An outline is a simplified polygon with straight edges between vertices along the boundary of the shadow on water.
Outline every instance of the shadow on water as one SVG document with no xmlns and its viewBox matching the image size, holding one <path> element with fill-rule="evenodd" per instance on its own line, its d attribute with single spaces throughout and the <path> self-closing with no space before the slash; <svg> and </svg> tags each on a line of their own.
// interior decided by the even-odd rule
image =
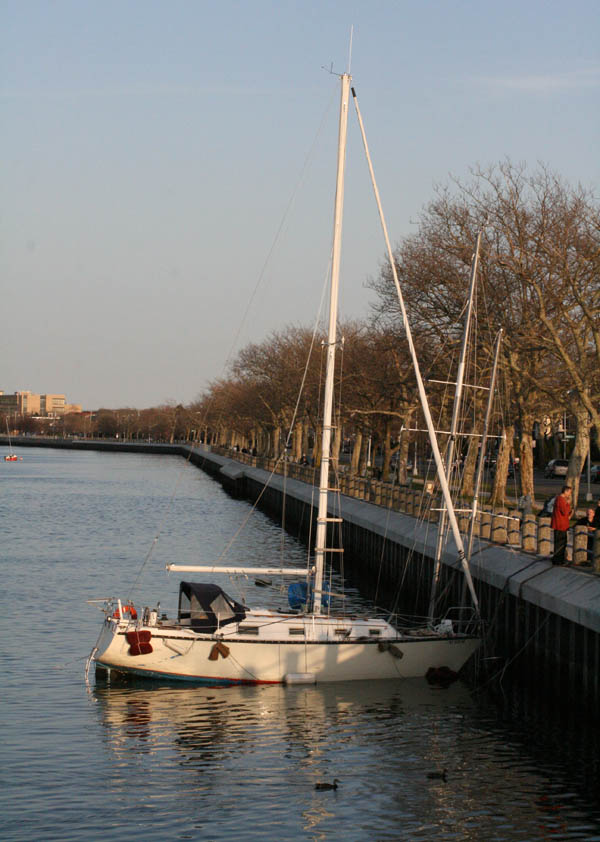
<svg viewBox="0 0 600 842">
<path fill-rule="evenodd" d="M 495 712 L 497 732 L 509 732 L 512 738 L 530 757 L 532 762 L 545 770 L 549 779 L 563 778 L 569 781 L 572 788 L 600 806 L 600 711 L 590 711 L 589 705 L 572 698 L 562 698 L 540 675 L 537 681 L 531 676 L 525 685 L 521 675 L 507 671 L 501 683 L 497 680 L 477 691 L 473 697 L 485 699 Z"/>
</svg>

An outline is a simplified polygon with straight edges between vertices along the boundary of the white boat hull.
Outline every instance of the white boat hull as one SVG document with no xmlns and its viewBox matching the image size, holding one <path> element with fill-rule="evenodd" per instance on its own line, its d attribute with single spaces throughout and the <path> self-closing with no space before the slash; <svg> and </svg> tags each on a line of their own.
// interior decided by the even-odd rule
<svg viewBox="0 0 600 842">
<path fill-rule="evenodd" d="M 142 626 L 108 618 L 105 623 L 93 657 L 97 668 L 148 677 L 215 684 L 295 683 L 301 675 L 304 681 L 328 682 L 422 677 L 432 668 L 446 667 L 457 673 L 480 644 L 479 638 L 454 634 L 440 635 L 427 630 L 401 635 L 387 623 L 378 620 L 348 621 L 325 617 L 315 618 L 259 613 L 248 615 L 243 624 L 235 624 L 216 634 L 203 634 L 175 625 Z M 151 653 L 132 654 L 127 631 L 150 632 Z M 252 622 L 256 623 L 252 637 L 243 631 Z"/>
</svg>

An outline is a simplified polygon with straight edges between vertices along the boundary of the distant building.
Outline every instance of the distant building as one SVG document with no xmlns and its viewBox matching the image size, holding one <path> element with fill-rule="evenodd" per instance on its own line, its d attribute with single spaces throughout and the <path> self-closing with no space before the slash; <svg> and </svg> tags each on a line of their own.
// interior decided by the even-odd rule
<svg viewBox="0 0 600 842">
<path fill-rule="evenodd" d="M 66 400 L 65 395 L 51 394 L 47 394 L 45 395 L 40 395 L 40 414 L 45 415 L 63 415 L 65 410 Z"/>
<path fill-rule="evenodd" d="M 67 404 L 65 394 L 36 394 L 29 391 L 18 391 L 13 394 L 5 394 L 0 389 L 0 412 L 7 414 L 22 415 L 51 416 L 62 416 L 68 413 L 82 411 L 81 405 L 73 404 Z"/>
</svg>

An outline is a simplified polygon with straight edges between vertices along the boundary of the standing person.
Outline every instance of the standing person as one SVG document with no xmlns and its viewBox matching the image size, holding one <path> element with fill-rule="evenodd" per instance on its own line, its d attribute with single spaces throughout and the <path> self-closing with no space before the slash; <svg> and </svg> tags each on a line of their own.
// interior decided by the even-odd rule
<svg viewBox="0 0 600 842">
<path fill-rule="evenodd" d="M 593 523 L 593 526 L 597 528 L 600 527 L 600 500 L 599 498 L 595 511 Z"/>
<path fill-rule="evenodd" d="M 595 519 L 596 512 L 600 513 L 600 509 L 588 508 L 585 515 L 576 521 L 576 525 L 582 525 L 587 527 L 587 557 L 590 562 L 592 560 L 593 554 L 594 534 L 596 530 Z"/>
<path fill-rule="evenodd" d="M 552 559 L 553 565 L 565 565 L 565 554 L 567 543 L 567 534 L 572 514 L 571 503 L 572 490 L 570 486 L 564 485 L 560 493 L 555 499 L 552 515 L 551 524 L 554 535 L 554 553 Z"/>
</svg>

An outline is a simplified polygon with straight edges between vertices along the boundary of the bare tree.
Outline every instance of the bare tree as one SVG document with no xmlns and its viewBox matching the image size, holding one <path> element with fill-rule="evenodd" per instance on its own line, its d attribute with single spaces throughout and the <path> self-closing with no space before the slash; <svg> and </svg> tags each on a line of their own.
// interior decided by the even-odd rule
<svg viewBox="0 0 600 842">
<path fill-rule="evenodd" d="M 449 186 L 438 188 L 436 198 L 424 209 L 417 233 L 403 240 L 395 254 L 399 276 L 414 320 L 424 334 L 428 332 L 441 347 L 455 341 L 460 326 L 468 266 L 477 231 L 483 230 L 476 344 L 489 350 L 498 327 L 504 328 L 502 372 L 509 388 L 510 401 L 504 408 L 505 419 L 518 428 L 522 491 L 533 494 L 532 428 L 535 420 L 566 402 L 568 389 L 576 389 L 579 402 L 587 409 L 592 423 L 598 426 L 600 328 L 599 243 L 600 221 L 598 204 L 592 194 L 580 187 L 572 188 L 542 166 L 530 175 L 525 168 L 506 161 L 486 169 L 476 168 L 468 181 L 454 180 Z M 377 313 L 391 315 L 398 311 L 388 265 L 384 267 L 378 279 L 372 284 L 379 297 Z"/>
</svg>

